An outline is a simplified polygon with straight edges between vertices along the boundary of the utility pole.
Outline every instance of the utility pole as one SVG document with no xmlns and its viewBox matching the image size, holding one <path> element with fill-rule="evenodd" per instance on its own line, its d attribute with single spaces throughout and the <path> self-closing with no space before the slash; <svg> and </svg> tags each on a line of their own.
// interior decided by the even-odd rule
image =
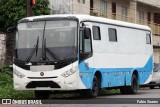
<svg viewBox="0 0 160 107">
<path fill-rule="evenodd" d="M 32 11 L 31 7 L 32 8 L 31 4 L 31 0 L 26 0 L 26 17 L 32 16 L 32 12 L 31 9 Z"/>
</svg>

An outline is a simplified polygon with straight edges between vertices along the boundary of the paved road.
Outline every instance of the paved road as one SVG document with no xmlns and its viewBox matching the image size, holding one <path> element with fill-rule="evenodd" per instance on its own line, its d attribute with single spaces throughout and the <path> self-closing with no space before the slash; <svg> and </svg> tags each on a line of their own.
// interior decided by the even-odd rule
<svg viewBox="0 0 160 107">
<path fill-rule="evenodd" d="M 133 95 L 124 95 L 118 94 L 104 95 L 97 98 L 160 98 L 160 90 L 157 86 L 155 89 L 143 88 L 139 89 L 137 94 Z"/>
<path fill-rule="evenodd" d="M 49 104 L 45 105 L 41 105 L 38 107 L 76 107 L 74 106 L 81 107 L 160 107 L 160 89 L 159 88 L 155 89 L 152 89 L 152 90 L 148 88 L 140 88 L 142 89 L 138 90 L 138 93 L 134 95 L 122 95 L 118 93 L 110 94 L 104 94 L 96 98 L 88 99 L 84 98 L 74 97 L 64 98 L 66 99 L 61 98 L 57 99 L 58 98 L 52 98 L 49 100 L 42 101 L 42 103 L 52 103 L 52 105 Z M 22 105 L 12 105 L 15 107 L 19 107 Z M 37 107 L 37 105 L 33 106 L 32 104 L 32 107 Z M 5 105 L 0 105 L 0 107 L 2 107 Z M 25 105 L 23 106 L 27 107 L 29 106 Z M 159 104 L 157 104 L 158 102 Z"/>
</svg>

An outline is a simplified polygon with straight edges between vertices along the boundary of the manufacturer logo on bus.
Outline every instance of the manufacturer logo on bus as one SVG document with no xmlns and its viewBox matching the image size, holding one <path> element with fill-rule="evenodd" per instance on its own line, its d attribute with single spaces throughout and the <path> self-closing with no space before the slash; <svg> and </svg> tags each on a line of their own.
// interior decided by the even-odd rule
<svg viewBox="0 0 160 107">
<path fill-rule="evenodd" d="M 42 72 L 39 74 L 42 76 L 44 76 L 44 73 Z"/>
</svg>

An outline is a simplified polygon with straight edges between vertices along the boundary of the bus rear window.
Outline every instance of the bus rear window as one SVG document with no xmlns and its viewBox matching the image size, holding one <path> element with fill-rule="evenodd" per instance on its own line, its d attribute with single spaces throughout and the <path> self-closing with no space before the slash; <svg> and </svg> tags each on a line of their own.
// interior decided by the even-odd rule
<svg viewBox="0 0 160 107">
<path fill-rule="evenodd" d="M 150 34 L 146 34 L 146 44 L 151 44 L 151 35 Z"/>
</svg>

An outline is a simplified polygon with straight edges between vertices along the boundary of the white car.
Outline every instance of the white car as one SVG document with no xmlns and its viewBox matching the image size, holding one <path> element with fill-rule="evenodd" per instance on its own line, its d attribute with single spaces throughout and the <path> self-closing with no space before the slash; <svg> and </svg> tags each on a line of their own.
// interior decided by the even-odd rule
<svg viewBox="0 0 160 107">
<path fill-rule="evenodd" d="M 154 65 L 153 76 L 152 81 L 148 84 L 150 88 L 150 89 L 154 89 L 154 87 L 159 86 L 160 89 L 160 64 L 155 63 Z"/>
</svg>

